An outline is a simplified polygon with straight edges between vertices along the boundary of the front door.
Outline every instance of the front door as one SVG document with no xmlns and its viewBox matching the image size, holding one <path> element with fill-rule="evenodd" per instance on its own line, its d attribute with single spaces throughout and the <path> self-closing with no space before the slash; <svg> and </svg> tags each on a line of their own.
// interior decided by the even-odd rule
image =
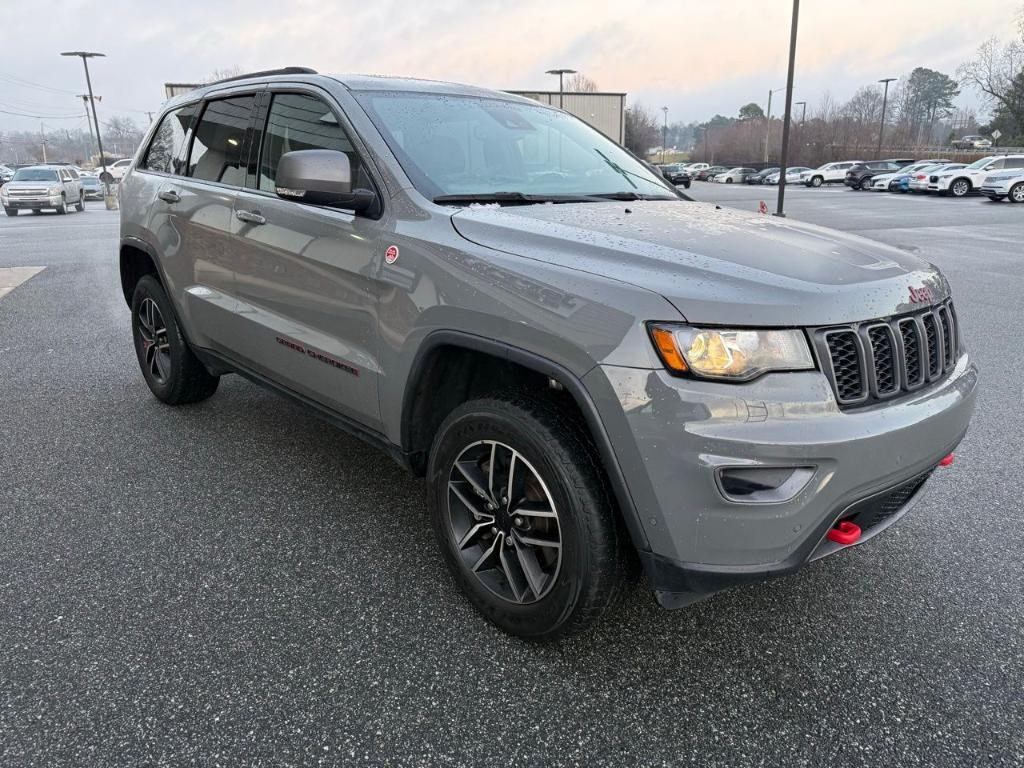
<svg viewBox="0 0 1024 768">
<path fill-rule="evenodd" d="M 236 292 L 245 309 L 241 315 L 247 327 L 233 345 L 256 371 L 373 429 L 380 428 L 378 397 L 379 359 L 376 315 L 380 288 L 373 276 L 374 258 L 380 237 L 381 222 L 340 209 L 302 204 L 277 197 L 275 190 L 276 169 L 282 153 L 306 149 L 327 149 L 345 152 L 350 158 L 354 180 L 363 179 L 359 186 L 372 186 L 359 154 L 342 123 L 341 111 L 316 91 L 271 93 L 258 158 L 246 188 L 236 196 L 232 225 L 235 236 Z"/>
</svg>

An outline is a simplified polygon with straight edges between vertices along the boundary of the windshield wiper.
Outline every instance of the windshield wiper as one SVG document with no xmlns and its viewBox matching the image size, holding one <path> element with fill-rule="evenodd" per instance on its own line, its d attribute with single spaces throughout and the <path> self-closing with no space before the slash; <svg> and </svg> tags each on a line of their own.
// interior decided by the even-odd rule
<svg viewBox="0 0 1024 768">
<path fill-rule="evenodd" d="M 546 203 L 604 202 L 610 200 L 634 201 L 641 200 L 670 200 L 675 198 L 667 195 L 647 195 L 629 191 L 625 192 L 586 194 L 552 194 L 544 195 L 513 192 L 472 193 L 441 195 L 433 198 L 433 202 L 440 204 L 454 205 L 483 204 L 524 205 Z"/>
</svg>

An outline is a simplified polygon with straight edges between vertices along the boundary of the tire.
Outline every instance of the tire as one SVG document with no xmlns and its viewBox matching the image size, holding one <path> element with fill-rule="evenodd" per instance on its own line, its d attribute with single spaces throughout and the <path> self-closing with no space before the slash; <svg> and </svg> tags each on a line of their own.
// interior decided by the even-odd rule
<svg viewBox="0 0 1024 768">
<path fill-rule="evenodd" d="M 823 185 L 824 180 L 822 176 L 813 176 L 810 180 L 810 186 L 815 187 L 819 187 Z"/>
<path fill-rule="evenodd" d="M 41 209 L 32 209 L 32 214 L 35 215 L 39 215 L 42 213 Z"/>
<path fill-rule="evenodd" d="M 726 178 L 725 182 L 726 184 L 730 184 L 734 182 L 733 181 L 731 178 Z"/>
<path fill-rule="evenodd" d="M 1008 194 L 1008 199 L 1013 203 L 1024 203 L 1024 182 L 1020 182 L 1011 187 Z"/>
<path fill-rule="evenodd" d="M 863 179 L 860 183 L 860 189 L 863 191 L 870 191 L 872 181 L 871 177 Z"/>
<path fill-rule="evenodd" d="M 20 211 L 19 209 L 11 208 L 5 208 L 4 210 L 6 215 L 12 217 L 19 215 Z"/>
<path fill-rule="evenodd" d="M 141 278 L 136 286 L 131 303 L 133 339 L 140 367 L 147 384 L 154 395 L 167 405 L 180 405 L 198 402 L 209 398 L 217 389 L 219 377 L 211 375 L 193 353 L 182 334 L 169 299 L 158 280 L 150 274 Z"/>
<path fill-rule="evenodd" d="M 948 191 L 952 196 L 957 198 L 966 196 L 971 190 L 971 184 L 967 179 L 959 178 L 952 183 L 951 183 Z"/>
<path fill-rule="evenodd" d="M 56 213 L 60 215 L 66 215 L 68 211 L 68 207 L 67 204 L 66 199 L 63 195 L 61 199 L 61 204 L 55 208 Z"/>
<path fill-rule="evenodd" d="M 75 205 L 76 212 L 85 212 L 85 200 L 84 196 L 81 192 L 78 199 Z"/>
<path fill-rule="evenodd" d="M 439 428 L 430 453 L 428 480 L 435 533 L 453 578 L 474 607 L 488 620 L 506 632 L 524 638 L 548 641 L 578 633 L 596 621 L 619 594 L 625 573 L 623 542 L 608 486 L 594 448 L 584 429 L 552 404 L 523 395 L 472 400 L 456 408 Z M 554 511 L 555 516 L 514 515 L 516 497 L 532 502 L 532 511 Z M 516 471 L 513 481 L 517 494 L 502 493 L 514 451 Z M 557 540 L 560 547 L 541 546 L 536 542 Z M 455 466 L 476 467 L 467 475 Z"/>
<path fill-rule="evenodd" d="M 988 198 L 991 202 L 1002 202 L 1007 196 L 993 195 L 989 195 Z"/>
</svg>

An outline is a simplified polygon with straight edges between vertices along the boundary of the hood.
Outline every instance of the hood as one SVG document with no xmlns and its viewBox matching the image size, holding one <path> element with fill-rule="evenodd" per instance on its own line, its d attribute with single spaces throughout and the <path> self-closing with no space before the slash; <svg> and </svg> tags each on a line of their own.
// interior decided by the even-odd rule
<svg viewBox="0 0 1024 768">
<path fill-rule="evenodd" d="M 645 288 L 666 298 L 690 323 L 786 326 L 816 326 L 878 318 L 920 308 L 910 301 L 910 288 L 929 287 L 937 302 L 948 296 L 948 285 L 936 268 L 902 251 L 870 240 L 803 223 L 701 203 L 682 201 L 644 201 L 520 206 L 475 206 L 455 212 L 451 221 L 463 238 L 490 248 Z"/>
</svg>

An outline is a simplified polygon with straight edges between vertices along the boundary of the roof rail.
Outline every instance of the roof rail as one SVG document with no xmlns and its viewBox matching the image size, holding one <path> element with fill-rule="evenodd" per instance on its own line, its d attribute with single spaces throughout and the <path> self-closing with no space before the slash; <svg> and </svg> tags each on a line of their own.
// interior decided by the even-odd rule
<svg viewBox="0 0 1024 768">
<path fill-rule="evenodd" d="M 318 74 L 316 70 L 306 67 L 299 67 L 294 66 L 282 68 L 246 73 L 214 81 L 204 85 L 215 85 L 240 80 L 266 76 L 281 75 Z"/>
</svg>

